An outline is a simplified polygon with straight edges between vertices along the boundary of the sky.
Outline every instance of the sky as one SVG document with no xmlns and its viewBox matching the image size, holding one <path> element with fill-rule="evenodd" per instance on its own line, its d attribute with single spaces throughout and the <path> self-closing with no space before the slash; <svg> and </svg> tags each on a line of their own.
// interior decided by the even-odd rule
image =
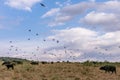
<svg viewBox="0 0 120 80">
<path fill-rule="evenodd" d="M 80 62 L 88 60 L 95 61 L 106 61 L 119 62 L 120 60 L 120 14 L 120 8 L 119 10 L 120 4 L 120 0 L 0 0 L 0 53 L 0 57 L 14 57 L 27 59 L 31 60 L 48 61 L 68 61 L 66 60 L 73 61 L 78 61 Z M 41 3 L 45 5 L 43 7 Z"/>
</svg>

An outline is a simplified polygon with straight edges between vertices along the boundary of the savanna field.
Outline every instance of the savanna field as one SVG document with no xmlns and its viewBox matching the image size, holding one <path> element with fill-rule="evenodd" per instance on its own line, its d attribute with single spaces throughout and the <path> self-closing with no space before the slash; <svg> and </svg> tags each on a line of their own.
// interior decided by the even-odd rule
<svg viewBox="0 0 120 80">
<path fill-rule="evenodd" d="M 2 65 L 3 61 L 0 61 L 0 80 L 120 80 L 120 64 L 118 63 L 113 63 L 105 62 L 101 63 L 99 62 L 95 63 L 91 62 L 88 61 L 83 63 L 75 62 L 58 62 L 50 63 L 50 62 L 43 64 L 40 62 L 39 61 L 39 65 L 32 65 L 31 66 L 30 61 L 24 61 L 23 64 L 17 64 L 14 66 L 14 70 L 11 69 L 7 70 L 6 66 Z M 99 70 L 99 67 L 107 64 L 110 64 L 116 66 L 117 70 L 117 74 L 113 73 L 114 74 L 110 73 L 105 73 L 105 71 L 103 71 Z"/>
<path fill-rule="evenodd" d="M 0 80 L 120 80 L 120 0 L 0 0 Z"/>
</svg>

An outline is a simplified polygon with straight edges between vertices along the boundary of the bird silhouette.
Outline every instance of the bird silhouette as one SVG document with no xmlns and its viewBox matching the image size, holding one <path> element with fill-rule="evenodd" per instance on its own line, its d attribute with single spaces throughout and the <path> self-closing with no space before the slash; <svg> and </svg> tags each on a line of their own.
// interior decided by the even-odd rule
<svg viewBox="0 0 120 80">
<path fill-rule="evenodd" d="M 59 43 L 58 39 L 57 42 L 58 43 Z"/>
<path fill-rule="evenodd" d="M 117 47 L 120 48 L 120 46 Z"/>
<path fill-rule="evenodd" d="M 42 3 L 39 4 L 43 7 L 47 7 Z"/>
<path fill-rule="evenodd" d="M 42 41 L 47 41 L 45 39 Z"/>
<path fill-rule="evenodd" d="M 8 41 L 11 43 L 12 43 L 12 41 Z"/>
<path fill-rule="evenodd" d="M 30 40 L 30 38 L 27 39 Z"/>
<path fill-rule="evenodd" d="M 27 30 L 30 32 L 31 32 L 31 29 Z"/>
<path fill-rule="evenodd" d="M 40 34 L 36 33 L 36 37 L 37 36 Z"/>
<path fill-rule="evenodd" d="M 14 47 L 12 44 L 10 47 Z"/>
<path fill-rule="evenodd" d="M 51 39 L 54 41 L 55 41 L 55 39 Z"/>
</svg>

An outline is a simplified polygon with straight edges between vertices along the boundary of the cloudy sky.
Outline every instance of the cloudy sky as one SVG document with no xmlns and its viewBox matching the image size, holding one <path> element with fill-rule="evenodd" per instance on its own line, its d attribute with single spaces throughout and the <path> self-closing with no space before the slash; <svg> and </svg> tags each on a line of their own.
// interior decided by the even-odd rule
<svg viewBox="0 0 120 80">
<path fill-rule="evenodd" d="M 67 61 L 65 60 L 74 61 L 84 61 L 88 60 L 103 61 L 107 60 L 108 61 L 120 61 L 120 14 L 120 8 L 119 10 L 120 4 L 120 0 L 0 0 L 0 53 L 0 57 L 16 57 L 37 60 L 56 61 L 60 60 L 61 61 Z M 43 7 L 41 3 L 45 5 Z"/>
</svg>

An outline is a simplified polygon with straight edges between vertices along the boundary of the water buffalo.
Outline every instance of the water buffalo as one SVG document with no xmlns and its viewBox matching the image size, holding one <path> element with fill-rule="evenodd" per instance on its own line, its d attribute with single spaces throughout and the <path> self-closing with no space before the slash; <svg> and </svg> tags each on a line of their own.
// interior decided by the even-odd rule
<svg viewBox="0 0 120 80">
<path fill-rule="evenodd" d="M 113 71 L 116 75 L 116 67 L 111 65 L 106 65 L 101 67 L 100 66 L 100 70 L 104 70 L 106 72 L 112 72 L 113 74 Z"/>
<path fill-rule="evenodd" d="M 9 62 L 3 62 L 2 65 L 4 65 L 8 68 L 7 69 L 11 68 L 14 69 L 14 65 L 16 64 Z"/>
<path fill-rule="evenodd" d="M 47 62 L 45 61 L 40 62 L 43 64 L 47 64 Z"/>
</svg>

